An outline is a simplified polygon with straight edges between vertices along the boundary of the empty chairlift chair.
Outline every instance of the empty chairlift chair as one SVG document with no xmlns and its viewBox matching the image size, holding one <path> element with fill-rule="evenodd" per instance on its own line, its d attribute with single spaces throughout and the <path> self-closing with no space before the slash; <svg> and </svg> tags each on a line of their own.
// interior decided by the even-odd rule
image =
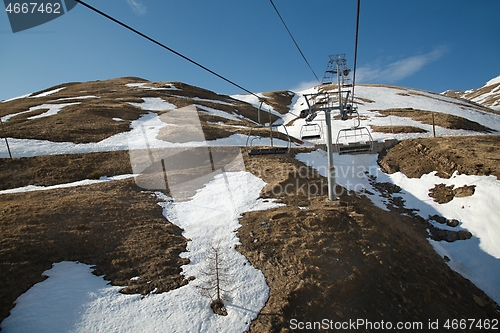
<svg viewBox="0 0 500 333">
<path fill-rule="evenodd" d="M 307 123 L 301 127 L 300 136 L 302 140 L 318 140 L 322 138 L 322 129 L 320 125 L 316 123 Z"/>
<path fill-rule="evenodd" d="M 271 121 L 271 115 L 269 111 L 265 111 L 269 113 L 269 123 L 262 124 L 260 114 L 263 102 L 261 101 L 258 111 L 258 116 L 259 124 L 256 126 L 250 129 L 246 142 L 246 149 L 249 156 L 267 155 L 274 154 L 285 154 L 289 153 L 291 146 L 291 140 L 287 130 L 284 124 L 273 124 Z M 275 145 L 275 140 L 279 140 L 282 136 L 287 140 L 286 146 L 279 145 Z M 284 129 L 284 132 L 279 132 L 278 129 L 281 125 Z M 252 132 L 257 132 L 257 135 L 252 136 Z M 263 136 L 264 133 L 268 133 L 268 137 Z"/>
<path fill-rule="evenodd" d="M 368 153 L 373 151 L 373 139 L 370 132 L 368 128 L 360 125 L 360 116 L 356 108 L 351 109 L 351 114 L 355 112 L 357 119 L 357 124 L 350 128 L 340 129 L 337 136 L 336 145 L 337 152 L 340 154 L 345 154 Z"/>
</svg>

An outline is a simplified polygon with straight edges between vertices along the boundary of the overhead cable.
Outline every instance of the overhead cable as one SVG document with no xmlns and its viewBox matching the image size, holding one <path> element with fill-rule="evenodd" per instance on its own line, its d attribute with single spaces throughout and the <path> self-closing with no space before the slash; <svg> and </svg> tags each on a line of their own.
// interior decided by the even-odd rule
<svg viewBox="0 0 500 333">
<path fill-rule="evenodd" d="M 231 84 L 248 93 L 260 99 L 260 97 L 254 93 L 221 75 L 197 62 L 182 54 L 163 44 L 139 31 L 124 23 L 97 9 L 80 0 L 74 0 L 77 2 L 97 13 L 122 26 L 131 31 L 152 42 L 167 50 L 184 59 L 208 72 Z"/>
<path fill-rule="evenodd" d="M 274 8 L 280 19 L 287 31 L 290 36 L 296 47 L 300 53 L 302 57 L 310 69 L 318 82 L 319 84 L 320 82 L 320 81 L 318 77 L 312 68 L 298 44 L 293 36 L 290 31 L 280 13 L 275 5 L 272 0 L 270 0 L 271 3 Z"/>
<path fill-rule="evenodd" d="M 356 75 L 357 60 L 358 44 L 359 25 L 360 9 L 360 0 L 358 0 L 357 3 L 357 11 L 356 22 L 355 39 L 354 60 L 353 67 L 353 71 L 352 92 L 352 105 L 354 105 L 354 94 Z"/>
</svg>

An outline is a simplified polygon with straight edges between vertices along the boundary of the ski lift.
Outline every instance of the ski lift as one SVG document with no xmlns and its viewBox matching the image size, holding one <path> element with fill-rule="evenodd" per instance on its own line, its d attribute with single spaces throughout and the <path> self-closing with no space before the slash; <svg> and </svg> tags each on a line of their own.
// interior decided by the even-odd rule
<svg viewBox="0 0 500 333">
<path fill-rule="evenodd" d="M 309 123 L 305 122 L 307 123 L 305 124 L 301 127 L 300 136 L 302 140 L 318 140 L 322 138 L 322 129 L 320 125 L 316 123 Z"/>
<path fill-rule="evenodd" d="M 360 119 L 359 114 L 356 108 L 352 108 L 350 111 L 351 114 L 356 113 L 357 123 L 353 127 L 349 128 L 344 128 L 339 130 L 336 141 L 336 149 L 339 154 L 355 154 L 368 153 L 373 150 L 374 141 L 368 128 L 360 125 Z"/>
<path fill-rule="evenodd" d="M 273 124 L 271 121 L 271 113 L 267 111 L 269 115 L 269 123 L 263 124 L 261 122 L 260 112 L 264 101 L 261 101 L 258 111 L 258 125 L 250 129 L 246 142 L 246 147 L 248 156 L 277 154 L 285 154 L 289 153 L 291 146 L 291 140 L 287 130 L 283 123 L 279 124 Z M 286 136 L 287 142 L 287 146 L 275 146 L 274 140 L 279 139 L 280 136 Z M 263 132 L 269 132 L 269 136 L 267 139 L 262 137 Z M 267 141 L 262 145 L 254 143 L 263 140 Z M 258 136 L 252 136 L 252 132 L 254 132 L 257 128 Z M 281 125 L 284 129 L 284 133 L 277 130 Z"/>
</svg>

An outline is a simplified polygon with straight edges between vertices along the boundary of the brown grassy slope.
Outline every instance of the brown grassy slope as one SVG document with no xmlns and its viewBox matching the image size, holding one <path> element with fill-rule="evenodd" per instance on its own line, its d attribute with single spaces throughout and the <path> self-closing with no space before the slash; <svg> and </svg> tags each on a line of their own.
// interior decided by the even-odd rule
<svg viewBox="0 0 500 333">
<path fill-rule="evenodd" d="M 146 112 L 127 103 L 134 95 L 125 84 L 143 80 L 135 78 L 122 78 L 105 81 L 99 81 L 80 83 L 69 83 L 50 88 L 31 95 L 35 96 L 40 93 L 52 90 L 59 87 L 65 87 L 65 89 L 53 94 L 43 97 L 18 99 L 1 104 L 0 116 L 26 111 L 31 107 L 46 104 L 61 104 L 79 102 L 80 104 L 64 107 L 57 115 L 30 120 L 26 118 L 43 112 L 21 114 L 12 118 L 4 123 L 4 129 L 7 137 L 46 140 L 59 142 L 66 141 L 78 143 L 98 142 L 115 134 L 128 131 L 130 122 Z M 69 99 L 80 96 L 95 96 L 100 98 L 80 99 Z M 144 94 L 135 94 L 136 98 L 148 96 L 147 90 Z M 111 118 L 120 118 L 124 121 L 117 122 Z M 119 99 L 127 96 L 127 100 Z"/>
<path fill-rule="evenodd" d="M 324 319 L 339 321 L 362 318 L 374 321 L 421 321 L 425 324 L 429 319 L 468 318 L 499 318 L 497 305 L 469 281 L 450 269 L 427 241 L 426 225 L 421 218 L 402 215 L 397 211 L 387 212 L 375 207 L 367 197 L 344 193 L 338 206 L 331 206 L 325 202 L 326 180 L 313 171 L 305 172 L 300 163 L 292 159 L 283 157 L 261 157 L 259 161 L 251 160 L 249 170 L 269 183 L 261 194 L 265 197 L 272 193 L 279 193 L 287 184 L 287 195 L 278 196 L 288 206 L 265 211 L 248 212 L 240 220 L 242 226 L 237 232 L 242 244 L 238 248 L 256 268 L 262 270 L 270 287 L 270 298 L 251 326 L 250 332 L 286 332 L 291 319 L 302 321 L 320 321 Z M 320 196 L 307 197 L 308 184 L 318 186 Z M 298 207 L 307 206 L 307 211 Z"/>
<path fill-rule="evenodd" d="M 373 132 L 391 133 L 395 134 L 404 133 L 426 133 L 427 131 L 419 127 L 409 126 L 381 126 L 371 125 L 370 127 Z"/>
<path fill-rule="evenodd" d="M 293 92 L 285 90 L 275 91 L 263 93 L 264 96 L 268 98 L 265 103 L 272 106 L 275 110 L 281 114 L 285 114 L 290 111 L 289 107 L 292 102 L 294 96 Z"/>
<path fill-rule="evenodd" d="M 35 283 L 43 280 L 42 272 L 51 268 L 53 263 L 67 260 L 78 261 L 96 266 L 96 274 L 101 275 L 115 285 L 127 287 L 123 292 L 147 294 L 157 287 L 159 292 L 170 290 L 182 285 L 186 282 L 180 274 L 180 266 L 187 261 L 179 257 L 180 253 L 186 250 L 186 241 L 181 235 L 181 230 L 169 222 L 164 218 L 155 198 L 139 189 L 132 180 L 127 180 L 95 185 L 56 190 L 3 195 L 0 204 L 0 272 L 2 272 L 2 283 L 0 287 L 0 322 L 7 316 L 15 300 Z M 135 276 L 141 276 L 140 281 L 130 281 Z"/>
<path fill-rule="evenodd" d="M 113 176 L 132 173 L 132 169 L 130 163 L 129 151 L 118 151 L 116 152 L 111 152 L 80 154 L 67 154 L 61 155 L 39 156 L 30 158 L 0 159 L 0 190 L 15 188 L 31 185 L 44 186 L 48 186 L 73 182 L 85 179 L 98 179 L 102 176 Z"/>
<path fill-rule="evenodd" d="M 64 89 L 48 96 L 33 98 L 23 98 L 0 104 L 0 116 L 8 115 L 26 111 L 31 107 L 46 104 L 80 103 L 79 104 L 66 106 L 58 114 L 47 117 L 32 119 L 27 118 L 43 113 L 47 110 L 39 110 L 18 115 L 4 122 L 2 135 L 15 138 L 36 139 L 60 142 L 64 141 L 80 143 L 98 142 L 116 134 L 128 131 L 132 121 L 149 112 L 129 103 L 141 103 L 145 97 L 160 98 L 180 108 L 194 104 L 223 111 L 233 115 L 240 115 L 250 119 L 255 122 L 258 120 L 257 109 L 250 104 L 204 89 L 177 82 L 151 82 L 137 78 L 120 78 L 111 80 L 76 83 L 67 83 L 32 94 L 34 96 L 41 93 L 64 87 Z M 209 115 L 211 121 L 219 121 L 229 125 L 239 125 L 248 126 L 252 123 L 243 119 L 239 122 Z M 207 115 L 202 111 L 198 113 L 204 125 L 211 127 L 206 122 Z M 146 83 L 144 87 L 126 86 L 130 83 Z M 262 122 L 269 122 L 269 115 L 263 111 Z M 95 96 L 99 98 L 76 99 L 80 96 Z M 271 114 L 271 122 L 277 121 L 277 116 Z M 220 130 L 221 135 L 226 135 L 235 131 L 229 130 L 227 134 Z M 117 121 L 112 118 L 119 118 L 124 121 Z M 161 90 L 153 90 L 149 88 L 155 88 Z"/>
<path fill-rule="evenodd" d="M 423 110 L 419 110 L 411 108 L 405 108 L 399 109 L 372 110 L 380 113 L 384 116 L 394 116 L 410 118 L 428 125 L 432 125 L 434 121 L 435 125 L 445 128 L 452 129 L 460 129 L 488 133 L 494 132 L 493 130 L 478 123 L 465 118 L 448 114 Z M 434 120 L 433 119 L 434 114 Z"/>
<path fill-rule="evenodd" d="M 390 173 L 400 171 L 404 173 L 409 177 L 414 177 L 418 178 L 425 174 L 433 171 L 437 171 L 439 176 L 449 178 L 456 170 L 460 173 L 471 175 L 494 175 L 500 179 L 500 171 L 499 167 L 500 155 L 500 135 L 486 135 L 482 136 L 473 136 L 430 138 L 422 138 L 407 140 L 401 142 L 393 148 L 388 151 L 387 154 L 379 159 L 379 163 L 384 170 Z"/>
</svg>

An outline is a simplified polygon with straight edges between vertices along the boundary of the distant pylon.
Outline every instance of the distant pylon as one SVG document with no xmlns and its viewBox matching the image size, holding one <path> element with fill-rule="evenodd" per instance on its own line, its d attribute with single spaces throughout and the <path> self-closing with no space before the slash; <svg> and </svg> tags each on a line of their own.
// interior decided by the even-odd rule
<svg viewBox="0 0 500 333">
<path fill-rule="evenodd" d="M 336 75 L 339 74 L 342 86 L 351 86 L 351 81 L 349 76 L 350 72 L 345 56 L 345 54 L 336 54 L 334 55 L 329 55 L 329 60 L 322 80 L 322 84 L 330 84 L 335 83 L 337 78 Z M 336 72 L 339 71 L 339 73 Z"/>
</svg>

